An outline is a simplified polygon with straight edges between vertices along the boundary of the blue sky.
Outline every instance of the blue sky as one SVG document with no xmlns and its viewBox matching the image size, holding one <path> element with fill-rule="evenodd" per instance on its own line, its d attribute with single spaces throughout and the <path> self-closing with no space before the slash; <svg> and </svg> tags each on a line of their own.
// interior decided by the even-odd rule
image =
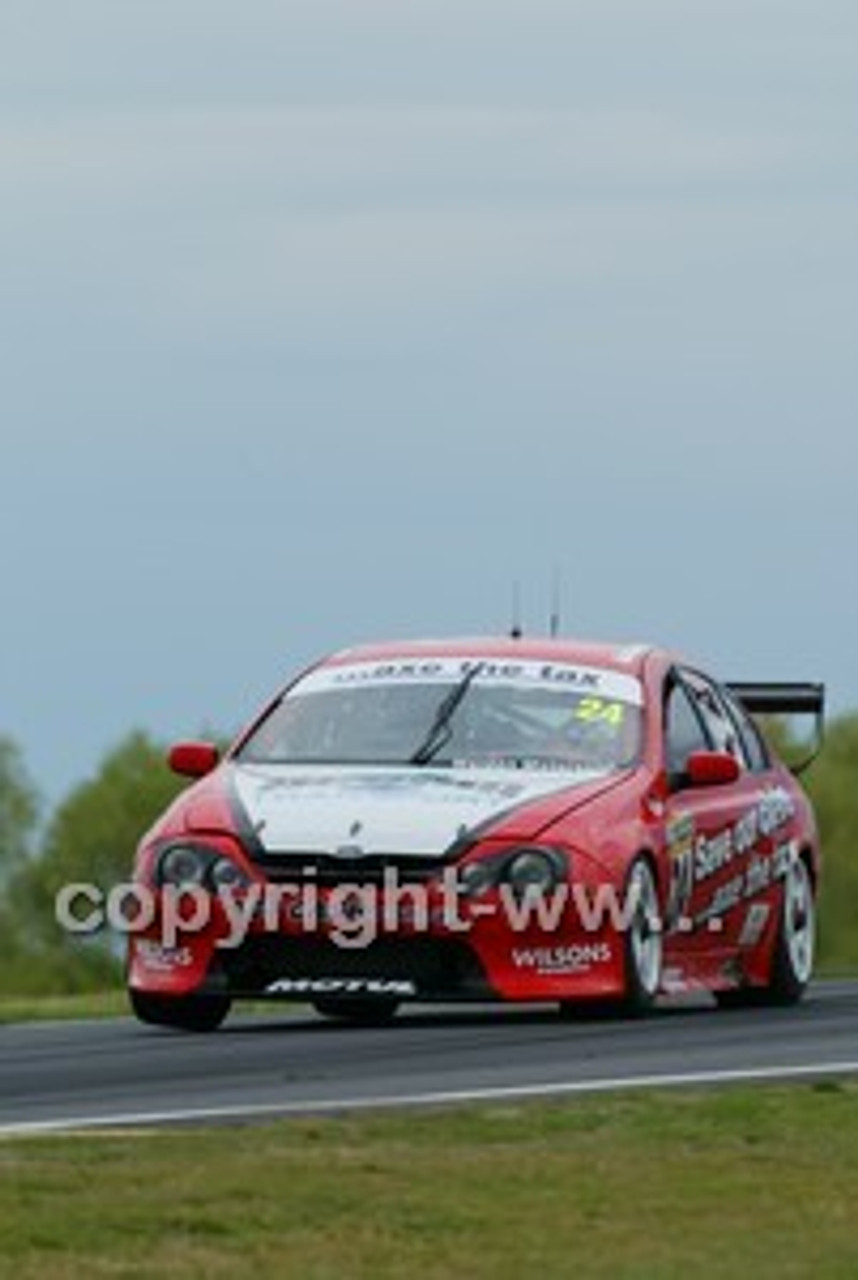
<svg viewBox="0 0 858 1280">
<path fill-rule="evenodd" d="M 4 591 L 0 731 L 15 738 L 49 800 L 91 775 L 104 752 L 135 725 L 164 738 L 239 725 L 280 680 L 319 653 L 365 638 L 506 630 L 516 581 L 528 630 L 546 628 L 553 574 L 561 581 L 564 629 L 581 635 L 664 641 L 727 677 L 826 679 L 834 711 L 858 708 L 856 341 L 858 289 L 858 8 L 838 0 L 432 0 L 314 0 L 313 5 L 167 0 L 5 0 L 0 17 L 0 558 Z"/>
</svg>

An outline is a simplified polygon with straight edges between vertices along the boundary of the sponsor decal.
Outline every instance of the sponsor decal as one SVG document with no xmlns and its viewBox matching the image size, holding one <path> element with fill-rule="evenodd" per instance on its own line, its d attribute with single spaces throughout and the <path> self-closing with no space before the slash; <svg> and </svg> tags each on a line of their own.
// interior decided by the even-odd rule
<svg viewBox="0 0 858 1280">
<path fill-rule="evenodd" d="M 716 888 L 707 906 L 696 915 L 696 924 L 708 923 L 711 932 L 719 932 L 723 926 L 721 918 L 742 901 L 743 895 L 744 876 L 740 873 L 734 876 Z"/>
<path fill-rule="evenodd" d="M 694 842 L 694 882 L 700 883 L 717 874 L 732 861 L 747 854 L 759 843 L 760 839 L 770 836 L 791 821 L 795 812 L 794 800 L 785 789 L 779 787 L 768 790 L 755 805 L 739 818 L 737 822 L 710 837 L 702 835 Z"/>
<path fill-rule="evenodd" d="M 786 877 L 793 862 L 798 855 L 798 843 L 794 840 L 789 840 L 777 845 L 770 853 L 756 854 L 745 868 L 739 871 L 716 889 L 709 903 L 698 912 L 694 921 L 695 926 L 706 923 L 714 931 L 721 927 L 720 918 L 735 906 L 762 893 L 774 883 Z"/>
<path fill-rule="evenodd" d="M 190 948 L 186 946 L 178 947 L 170 947 L 149 939 L 141 938 L 136 941 L 136 958 L 145 967 L 154 972 L 171 972 L 177 969 L 189 967 L 193 962 L 193 955 Z"/>
<path fill-rule="evenodd" d="M 610 963 L 614 957 L 611 945 L 606 942 L 599 942 L 552 947 L 517 948 L 512 951 L 512 962 L 517 969 L 531 970 L 540 975 L 549 976 L 580 973 L 589 971 L 593 966 Z"/>
<path fill-rule="evenodd" d="M 764 794 L 759 807 L 759 830 L 762 835 L 770 835 L 790 822 L 795 814 L 795 803 L 793 798 L 786 789 L 779 787 L 770 790 Z"/>
<path fill-rule="evenodd" d="M 693 816 L 687 813 L 679 815 L 669 823 L 666 834 L 667 850 L 670 866 L 670 884 L 666 920 L 668 927 L 672 926 L 688 911 L 694 882 L 694 846 L 695 826 Z"/>
<path fill-rule="evenodd" d="M 412 981 L 395 979 L 347 978 L 279 978 L 265 987 L 266 994 L 295 995 L 330 995 L 392 997 L 406 997 L 416 995 L 416 986 Z"/>
<path fill-rule="evenodd" d="M 514 686 L 524 688 L 549 685 L 592 694 L 601 699 L 626 702 L 639 707 L 644 702 L 641 684 L 635 677 L 615 670 L 561 662 L 535 661 L 501 661 L 474 655 L 460 658 L 410 659 L 345 663 L 320 667 L 306 675 L 290 692 L 296 694 L 361 685 L 457 683 L 478 663 L 480 669 L 477 678 L 481 684 Z"/>
<path fill-rule="evenodd" d="M 669 824 L 666 837 L 671 869 L 671 878 L 667 918 L 668 926 L 688 932 L 704 923 L 715 932 L 721 927 L 719 918 L 744 901 L 758 895 L 787 873 L 794 850 L 794 841 L 782 842 L 769 851 L 760 850 L 761 842 L 768 841 L 783 827 L 791 822 L 795 814 L 795 801 L 784 787 L 771 787 L 734 822 L 711 834 L 696 833 L 692 814 L 680 814 Z M 717 877 L 724 877 L 693 917 L 688 917 L 695 886 L 705 885 Z"/>
<path fill-rule="evenodd" d="M 428 771 L 415 775 L 413 770 L 393 769 L 382 771 L 377 769 L 330 767 L 316 771 L 305 767 L 252 766 L 239 775 L 240 782 L 246 776 L 255 778 L 258 799 L 267 799 L 270 795 L 313 801 L 324 799 L 328 804 L 341 797 L 351 804 L 365 800 L 396 801 L 400 796 L 438 804 L 471 804 L 485 798 L 500 801 L 514 800 L 527 793 L 527 783 L 503 777 L 468 776 L 464 778 Z M 366 825 L 365 820 L 352 818 L 347 829 L 349 833 Z M 348 819 L 342 814 L 344 826 Z"/>
<path fill-rule="evenodd" d="M 738 940 L 739 946 L 747 948 L 753 948 L 760 941 L 769 918 L 771 910 L 769 904 L 758 902 L 752 904 L 748 907 Z"/>
</svg>

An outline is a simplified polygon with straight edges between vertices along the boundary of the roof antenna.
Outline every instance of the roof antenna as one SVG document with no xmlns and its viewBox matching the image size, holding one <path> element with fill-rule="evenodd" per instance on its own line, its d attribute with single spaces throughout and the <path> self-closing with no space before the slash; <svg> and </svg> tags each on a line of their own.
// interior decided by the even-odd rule
<svg viewBox="0 0 858 1280">
<path fill-rule="evenodd" d="M 555 565 L 552 573 L 551 594 L 551 609 L 549 623 L 549 632 L 551 637 L 555 638 L 559 635 L 560 627 L 560 588 L 559 571 Z"/>
<path fill-rule="evenodd" d="M 521 639 L 523 632 L 521 621 L 521 610 L 520 585 L 517 580 L 513 582 L 512 603 L 512 623 L 509 634 L 512 639 Z"/>
</svg>

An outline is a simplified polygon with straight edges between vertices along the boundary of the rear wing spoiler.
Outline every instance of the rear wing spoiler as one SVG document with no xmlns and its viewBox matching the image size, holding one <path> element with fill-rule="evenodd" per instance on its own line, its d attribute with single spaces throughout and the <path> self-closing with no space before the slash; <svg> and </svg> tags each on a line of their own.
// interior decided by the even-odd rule
<svg viewBox="0 0 858 1280">
<path fill-rule="evenodd" d="M 727 687 L 751 715 L 800 715 L 813 717 L 813 739 L 808 755 L 796 764 L 790 766 L 792 773 L 801 773 L 818 755 L 823 743 L 825 688 L 822 683 L 728 682 Z"/>
</svg>

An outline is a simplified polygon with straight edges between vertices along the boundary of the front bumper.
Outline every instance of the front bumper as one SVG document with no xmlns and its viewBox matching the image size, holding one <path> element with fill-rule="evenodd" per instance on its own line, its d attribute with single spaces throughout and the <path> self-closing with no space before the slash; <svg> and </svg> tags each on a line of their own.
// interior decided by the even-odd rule
<svg viewBox="0 0 858 1280">
<path fill-rule="evenodd" d="M 310 999 L 319 995 L 392 995 L 399 999 L 430 1002 L 481 1001 L 535 1001 L 598 998 L 621 994 L 623 987 L 622 941 L 617 935 L 562 935 L 532 930 L 521 936 L 483 922 L 466 936 L 442 932 L 382 935 L 360 946 L 343 946 L 325 934 L 253 931 L 238 947 L 221 947 L 212 936 L 178 937 L 175 947 L 166 947 L 152 937 L 131 938 L 129 948 L 128 983 L 134 989 L 167 995 L 220 994 L 235 998 Z"/>
<path fill-rule="evenodd" d="M 130 938 L 128 980 L 132 989 L 165 995 L 220 994 L 238 998 L 312 999 L 316 995 L 391 993 L 402 999 L 422 1001 L 535 1001 L 598 998 L 621 994 L 625 983 L 623 938 L 607 922 L 602 929 L 584 928 L 570 901 L 548 928 L 539 916 L 524 923 L 513 922 L 500 888 L 461 899 L 441 880 L 437 859 L 423 867 L 410 863 L 391 895 L 384 881 L 385 868 L 367 869 L 364 861 L 345 882 L 342 867 L 314 867 L 304 883 L 291 867 L 277 875 L 277 867 L 265 867 L 265 879 L 245 892 L 261 891 L 239 939 L 231 934 L 229 920 L 218 902 L 204 929 L 179 931 L 165 941 L 158 917 L 144 936 Z M 336 895 L 346 890 L 364 895 L 353 934 L 331 909 Z M 576 869 L 596 885 L 604 880 L 603 868 L 579 858 Z M 312 921 L 307 920 L 298 891 L 312 894 L 314 906 Z M 425 914 L 415 907 L 412 891 L 425 895 Z M 266 893 L 278 889 L 270 915 Z M 361 918 L 373 925 L 359 937 Z"/>
</svg>

